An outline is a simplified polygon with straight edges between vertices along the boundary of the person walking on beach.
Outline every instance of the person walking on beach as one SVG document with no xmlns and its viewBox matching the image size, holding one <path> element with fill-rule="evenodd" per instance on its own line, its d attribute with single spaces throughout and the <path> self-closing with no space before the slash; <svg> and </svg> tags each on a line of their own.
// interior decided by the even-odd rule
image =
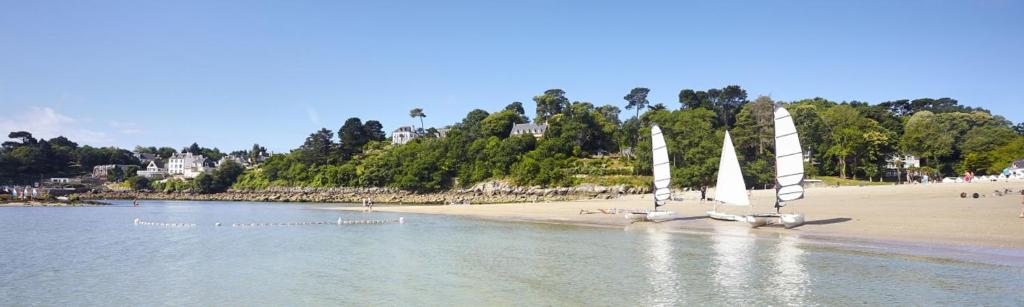
<svg viewBox="0 0 1024 307">
<path fill-rule="evenodd" d="M 700 197 L 700 202 L 703 203 L 706 201 L 707 186 L 705 185 L 700 188 L 701 199 Z"/>
</svg>

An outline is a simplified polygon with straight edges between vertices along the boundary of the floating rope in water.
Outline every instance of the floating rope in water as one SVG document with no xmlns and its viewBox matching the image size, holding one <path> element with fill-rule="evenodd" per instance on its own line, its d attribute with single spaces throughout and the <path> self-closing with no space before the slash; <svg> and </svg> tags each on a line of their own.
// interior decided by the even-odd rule
<svg viewBox="0 0 1024 307">
<path fill-rule="evenodd" d="M 404 217 L 400 217 L 396 219 L 362 220 L 344 220 L 340 218 L 335 222 L 318 221 L 312 222 L 271 223 L 239 223 L 231 224 L 231 227 L 241 228 L 262 227 L 289 226 L 320 225 L 349 225 L 372 224 L 382 224 L 395 223 L 404 224 Z M 144 221 L 136 217 L 133 221 L 134 225 L 156 226 L 169 227 L 197 227 L 197 224 L 181 223 L 169 223 Z M 223 225 L 218 222 L 213 225 L 219 227 Z"/>
<path fill-rule="evenodd" d="M 196 227 L 198 224 L 184 223 L 174 223 L 154 222 L 144 221 L 139 218 L 135 218 L 132 223 L 135 225 L 153 226 L 168 227 L 178 227 L 187 228 Z"/>
<path fill-rule="evenodd" d="M 262 227 L 289 226 L 318 225 L 330 225 L 328 224 L 340 225 L 375 224 L 382 224 L 395 223 L 404 224 L 404 217 L 400 217 L 397 219 L 363 220 L 344 220 L 340 218 L 335 222 L 325 222 L 321 221 L 315 222 L 305 222 L 283 223 L 251 223 L 231 224 L 231 227 L 241 228 Z"/>
</svg>

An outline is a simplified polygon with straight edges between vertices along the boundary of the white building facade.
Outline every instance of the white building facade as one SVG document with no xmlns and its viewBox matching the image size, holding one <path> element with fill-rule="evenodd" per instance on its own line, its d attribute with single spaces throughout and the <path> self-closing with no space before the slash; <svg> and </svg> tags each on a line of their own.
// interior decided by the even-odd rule
<svg viewBox="0 0 1024 307">
<path fill-rule="evenodd" d="M 421 134 L 414 128 L 410 126 L 403 126 L 393 131 L 392 136 L 392 143 L 398 145 L 405 144 L 412 140 L 421 136 Z"/>
<path fill-rule="evenodd" d="M 146 169 L 137 171 L 136 175 L 150 179 L 162 178 L 168 175 L 166 169 L 160 167 L 155 160 L 150 161 Z"/>
<path fill-rule="evenodd" d="M 195 155 L 191 153 L 178 153 L 169 158 L 167 164 L 167 173 L 170 175 L 175 176 L 179 175 L 188 178 L 193 178 L 203 173 L 212 171 L 212 168 L 206 166 L 207 159 L 201 155 Z"/>
</svg>

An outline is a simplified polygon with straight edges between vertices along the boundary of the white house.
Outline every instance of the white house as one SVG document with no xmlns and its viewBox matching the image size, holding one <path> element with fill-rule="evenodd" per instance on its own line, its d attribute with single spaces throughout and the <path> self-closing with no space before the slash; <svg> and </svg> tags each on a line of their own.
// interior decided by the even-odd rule
<svg viewBox="0 0 1024 307">
<path fill-rule="evenodd" d="M 145 170 L 140 170 L 136 172 L 137 176 L 145 177 L 151 179 L 158 178 L 162 178 L 168 175 L 166 169 L 160 167 L 156 160 L 151 160 Z"/>
<path fill-rule="evenodd" d="M 176 175 L 180 175 L 186 178 L 193 178 L 202 173 L 212 171 L 212 168 L 207 166 L 207 159 L 201 155 L 194 155 L 191 153 L 177 153 L 168 159 L 167 166 L 167 173 L 173 176 Z"/>
<path fill-rule="evenodd" d="M 537 125 L 529 123 L 525 123 L 523 124 L 514 124 L 511 130 L 510 134 L 511 136 L 524 135 L 528 134 L 532 135 L 536 138 L 542 138 L 548 127 L 546 124 Z"/>
<path fill-rule="evenodd" d="M 898 172 L 901 170 L 905 170 L 911 168 L 921 168 L 920 159 L 915 156 L 911 155 L 895 155 L 890 157 L 886 161 L 886 176 L 891 177 L 898 176 Z"/>
<path fill-rule="evenodd" d="M 421 136 L 421 133 L 414 128 L 410 126 L 403 126 L 393 131 L 392 136 L 392 144 L 405 144 L 414 139 Z"/>
</svg>

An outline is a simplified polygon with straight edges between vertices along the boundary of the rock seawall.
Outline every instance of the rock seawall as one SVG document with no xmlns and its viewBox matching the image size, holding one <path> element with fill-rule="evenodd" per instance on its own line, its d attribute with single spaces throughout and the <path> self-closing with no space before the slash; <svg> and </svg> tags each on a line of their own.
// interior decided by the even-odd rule
<svg viewBox="0 0 1024 307">
<path fill-rule="evenodd" d="M 501 203 L 574 200 L 587 199 L 610 199 L 621 195 L 649 193 L 649 189 L 620 186 L 610 186 L 585 185 L 557 188 L 519 187 L 497 182 L 479 184 L 467 189 L 459 189 L 433 193 L 418 193 L 388 188 L 323 188 L 277 187 L 260 190 L 230 190 L 226 192 L 212 194 L 117 191 L 77 194 L 80 199 L 142 199 L 167 200 L 247 201 L 284 202 L 322 202 L 359 203 L 368 197 L 376 203 L 405 203 L 444 204 L 453 202 L 486 203 Z"/>
</svg>

